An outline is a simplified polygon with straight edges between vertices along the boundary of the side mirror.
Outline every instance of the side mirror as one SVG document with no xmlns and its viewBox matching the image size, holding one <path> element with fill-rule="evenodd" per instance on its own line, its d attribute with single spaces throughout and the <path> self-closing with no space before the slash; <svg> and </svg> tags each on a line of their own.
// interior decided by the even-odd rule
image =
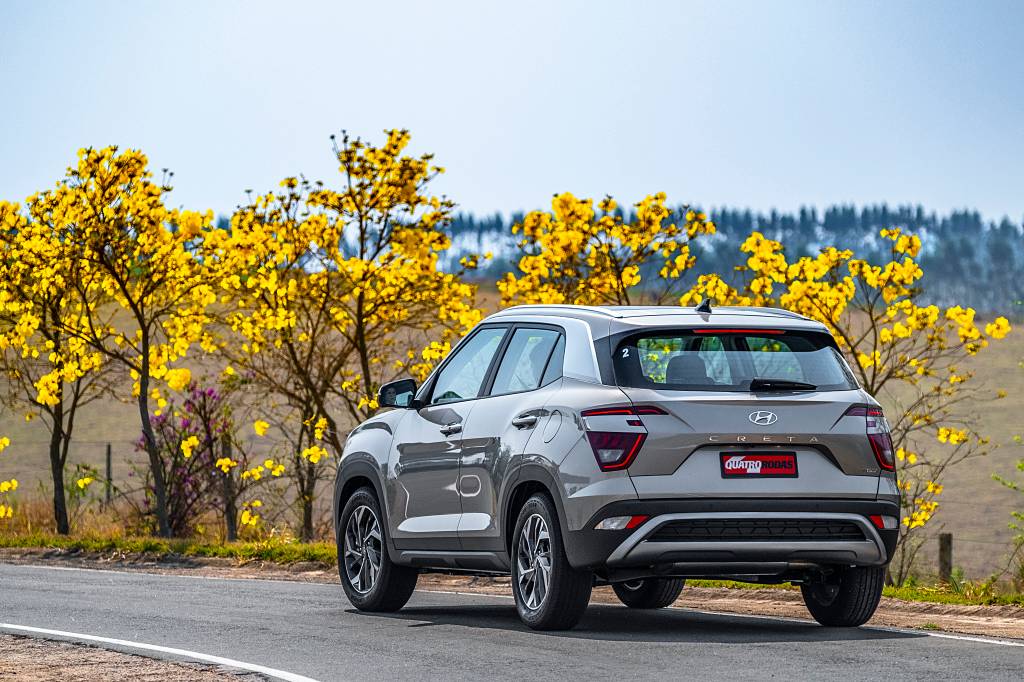
<svg viewBox="0 0 1024 682">
<path fill-rule="evenodd" d="M 385 384 L 380 387 L 378 394 L 378 405 L 381 407 L 392 407 L 407 408 L 412 406 L 413 401 L 417 388 L 416 382 L 412 379 L 403 379 Z"/>
</svg>

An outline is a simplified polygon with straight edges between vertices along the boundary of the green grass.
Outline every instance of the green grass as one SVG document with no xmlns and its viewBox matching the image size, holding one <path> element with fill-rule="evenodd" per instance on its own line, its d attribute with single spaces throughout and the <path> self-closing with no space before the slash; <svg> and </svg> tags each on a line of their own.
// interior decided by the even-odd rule
<svg viewBox="0 0 1024 682">
<path fill-rule="evenodd" d="M 747 583 L 728 580 L 687 579 L 686 585 L 692 587 L 722 588 L 733 589 L 783 589 L 794 590 L 798 588 L 789 584 L 771 584 Z"/>
<path fill-rule="evenodd" d="M 228 558 L 243 561 L 260 560 L 283 564 L 302 562 L 317 562 L 329 565 L 336 565 L 336 553 L 334 545 L 329 543 L 302 543 L 278 539 L 272 539 L 253 542 L 207 543 L 200 541 L 183 539 L 72 537 L 38 533 L 27 535 L 0 535 L 0 548 L 39 548 L 100 553 L 150 554 L 159 557 L 185 556 L 190 557 Z"/>
<path fill-rule="evenodd" d="M 945 604 L 970 605 L 1005 605 L 1024 606 L 1024 593 L 1016 592 L 1001 593 L 987 587 L 982 583 L 970 583 L 959 591 L 943 585 L 931 586 L 920 586 L 884 587 L 883 596 L 889 597 L 906 601 Z"/>
<path fill-rule="evenodd" d="M 883 596 L 903 601 L 963 605 L 1011 605 L 1024 607 L 1024 593 L 1015 592 L 1001 593 L 983 583 L 974 583 L 962 582 L 959 590 L 947 585 L 923 586 L 886 586 L 883 590 Z M 773 589 L 798 590 L 797 586 L 787 584 L 777 585 L 708 580 L 688 579 L 686 585 L 696 587 L 739 589 Z"/>
</svg>

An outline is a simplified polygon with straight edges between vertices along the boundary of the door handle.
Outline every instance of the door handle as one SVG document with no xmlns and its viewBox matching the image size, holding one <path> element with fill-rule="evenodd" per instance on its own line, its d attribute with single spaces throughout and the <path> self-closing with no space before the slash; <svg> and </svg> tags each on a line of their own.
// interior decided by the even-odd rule
<svg viewBox="0 0 1024 682">
<path fill-rule="evenodd" d="M 524 414 L 512 419 L 511 424 L 520 429 L 534 426 L 537 423 L 538 419 L 536 415 Z"/>
<path fill-rule="evenodd" d="M 440 432 L 445 435 L 452 435 L 458 433 L 462 431 L 462 425 L 459 423 L 451 423 L 440 427 Z"/>
</svg>

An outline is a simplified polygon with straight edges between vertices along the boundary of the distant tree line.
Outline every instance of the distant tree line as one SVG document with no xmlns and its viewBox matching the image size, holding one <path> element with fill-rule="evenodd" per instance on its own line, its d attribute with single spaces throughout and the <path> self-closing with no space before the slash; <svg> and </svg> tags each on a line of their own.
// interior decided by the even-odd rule
<svg viewBox="0 0 1024 682">
<path fill-rule="evenodd" d="M 740 263 L 737 247 L 754 229 L 782 243 L 788 252 L 796 256 L 816 254 L 821 247 L 851 248 L 868 258 L 879 257 L 881 249 L 888 248 L 878 236 L 880 229 L 896 227 L 921 236 L 923 247 L 919 261 L 927 274 L 922 284 L 929 302 L 950 306 L 954 301 L 985 311 L 1009 311 L 1017 317 L 1024 316 L 1024 224 L 1005 218 L 998 222 L 985 220 L 979 212 L 970 210 L 954 211 L 945 215 L 925 211 L 921 206 L 902 206 L 894 208 L 883 204 L 860 207 L 849 205 L 831 206 L 821 212 L 814 208 L 801 208 L 797 213 L 773 211 L 766 213 L 725 208 L 709 211 L 719 233 L 692 248 L 698 263 L 687 275 L 695 279 L 700 274 L 729 272 Z M 490 263 L 482 262 L 477 275 L 489 281 L 514 268 L 519 256 L 511 226 L 521 221 L 523 214 L 479 216 L 465 213 L 456 215 L 451 225 L 452 248 L 446 255 L 446 263 L 456 268 L 462 254 L 493 252 Z"/>
</svg>

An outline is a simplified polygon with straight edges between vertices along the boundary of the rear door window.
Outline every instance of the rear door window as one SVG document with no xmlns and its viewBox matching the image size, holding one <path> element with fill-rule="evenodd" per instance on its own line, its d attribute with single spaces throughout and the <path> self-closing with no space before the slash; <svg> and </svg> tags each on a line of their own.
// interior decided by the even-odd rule
<svg viewBox="0 0 1024 682">
<path fill-rule="evenodd" d="M 545 386 L 562 377 L 563 375 L 563 370 L 565 346 L 565 336 L 560 334 L 542 379 L 541 385 Z"/>
<path fill-rule="evenodd" d="M 633 335 L 620 342 L 613 357 L 617 383 L 623 386 L 684 390 L 703 390 L 738 391 L 749 390 L 752 379 L 793 381 L 815 386 L 819 390 L 845 390 L 856 388 L 856 382 L 830 336 L 821 333 L 780 330 L 769 333 L 763 332 L 718 330 L 704 334 L 693 330 L 655 332 Z"/>
<path fill-rule="evenodd" d="M 560 338 L 559 332 L 550 329 L 516 328 L 500 363 L 490 392 L 491 396 L 533 390 L 540 386 L 554 349 Z"/>
</svg>

